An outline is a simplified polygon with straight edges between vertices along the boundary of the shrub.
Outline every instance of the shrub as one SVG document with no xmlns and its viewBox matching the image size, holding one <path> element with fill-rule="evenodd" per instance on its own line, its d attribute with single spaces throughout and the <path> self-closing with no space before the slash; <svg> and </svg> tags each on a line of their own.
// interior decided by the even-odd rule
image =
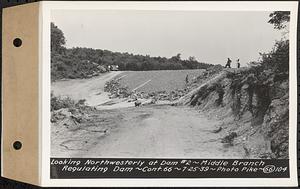
<svg viewBox="0 0 300 189">
<path fill-rule="evenodd" d="M 276 73 L 281 73 L 288 72 L 289 70 L 289 40 L 282 40 L 276 42 L 274 47 L 272 51 L 269 53 L 264 53 L 260 55 L 262 56 L 261 65 L 263 66 L 264 70 L 270 69 Z"/>
<path fill-rule="evenodd" d="M 53 96 L 55 95 L 51 92 L 51 111 L 56 110 L 58 110 L 62 108 L 71 108 L 75 107 L 75 101 L 68 97 L 65 98 Z"/>
</svg>

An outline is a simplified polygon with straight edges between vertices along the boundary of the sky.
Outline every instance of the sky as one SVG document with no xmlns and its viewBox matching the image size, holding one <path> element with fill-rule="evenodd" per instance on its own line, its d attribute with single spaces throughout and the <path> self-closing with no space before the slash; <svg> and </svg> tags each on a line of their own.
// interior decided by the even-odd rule
<svg viewBox="0 0 300 189">
<path fill-rule="evenodd" d="M 190 56 L 194 56 L 199 61 L 214 64 L 225 64 L 228 57 L 235 61 L 239 58 L 242 66 L 251 61 L 256 61 L 259 57 L 259 52 L 267 52 L 271 50 L 276 40 L 282 39 L 282 33 L 274 29 L 272 25 L 268 23 L 270 12 L 213 11 L 155 11 L 149 10 L 145 11 L 137 10 L 53 10 L 51 13 L 51 21 L 55 23 L 64 33 L 66 40 L 66 47 L 84 47 L 109 50 L 117 52 L 125 52 L 152 56 L 171 57 L 179 53 L 181 54 L 182 59 L 186 59 Z"/>
</svg>

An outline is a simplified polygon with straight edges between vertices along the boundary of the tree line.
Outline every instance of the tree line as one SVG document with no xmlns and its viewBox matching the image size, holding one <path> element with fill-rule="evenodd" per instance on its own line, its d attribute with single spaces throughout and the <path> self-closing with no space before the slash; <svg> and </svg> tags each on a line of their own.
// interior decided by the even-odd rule
<svg viewBox="0 0 300 189">
<path fill-rule="evenodd" d="M 180 53 L 170 58 L 162 57 L 152 57 L 148 55 L 135 55 L 131 53 L 111 52 L 113 51 L 99 49 L 85 48 L 81 47 L 69 48 L 64 47 L 66 40 L 63 31 L 57 27 L 54 23 L 51 23 L 51 75 L 54 80 L 65 78 L 82 78 L 93 73 L 97 67 L 101 66 L 105 68 L 109 65 L 118 65 L 120 70 L 142 71 L 153 70 L 169 70 L 192 69 L 205 69 L 213 65 L 197 61 L 195 57 L 191 56 L 187 60 L 183 60 Z"/>
</svg>

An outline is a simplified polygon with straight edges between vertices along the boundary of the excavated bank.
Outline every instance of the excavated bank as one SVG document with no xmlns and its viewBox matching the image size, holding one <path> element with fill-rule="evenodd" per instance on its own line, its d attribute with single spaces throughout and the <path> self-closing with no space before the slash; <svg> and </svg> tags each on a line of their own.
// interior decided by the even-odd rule
<svg viewBox="0 0 300 189">
<path fill-rule="evenodd" d="M 183 97 L 178 100 L 175 104 L 179 106 L 186 105 L 194 107 L 200 111 L 206 113 L 210 118 L 220 120 L 219 131 L 224 136 L 222 142 L 231 145 L 241 145 L 244 149 L 246 155 L 250 158 L 288 158 L 288 138 L 289 114 L 288 73 L 279 73 L 277 74 L 267 70 L 259 72 L 259 68 L 251 67 L 253 68 L 225 69 L 212 77 L 211 79 L 203 83 L 199 83 L 199 86 Z"/>
</svg>

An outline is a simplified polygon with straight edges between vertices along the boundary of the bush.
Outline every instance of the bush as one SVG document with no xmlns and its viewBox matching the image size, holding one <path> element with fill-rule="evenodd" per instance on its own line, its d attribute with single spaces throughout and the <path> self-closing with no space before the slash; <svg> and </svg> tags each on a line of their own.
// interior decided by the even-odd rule
<svg viewBox="0 0 300 189">
<path fill-rule="evenodd" d="M 289 40 L 282 40 L 276 42 L 274 47 L 272 51 L 269 53 L 265 53 L 261 54 L 262 58 L 261 62 L 260 62 L 263 67 L 264 70 L 266 70 L 270 69 L 276 73 L 281 73 L 288 72 L 289 70 Z"/>
<path fill-rule="evenodd" d="M 56 110 L 58 110 L 64 108 L 74 108 L 76 103 L 75 102 L 75 101 L 68 97 L 65 98 L 53 96 L 55 95 L 51 92 L 51 111 Z"/>
</svg>

